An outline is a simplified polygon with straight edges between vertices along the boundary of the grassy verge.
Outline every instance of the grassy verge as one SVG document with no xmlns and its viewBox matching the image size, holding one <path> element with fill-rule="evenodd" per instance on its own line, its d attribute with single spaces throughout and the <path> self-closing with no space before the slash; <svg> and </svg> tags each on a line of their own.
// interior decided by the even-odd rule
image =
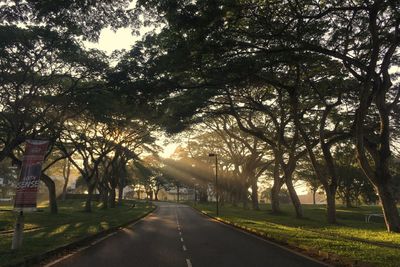
<svg viewBox="0 0 400 267">
<path fill-rule="evenodd" d="M 338 225 L 330 225 L 326 223 L 325 214 L 325 207 L 321 205 L 316 206 L 310 205 L 304 205 L 304 209 L 305 219 L 296 219 L 290 205 L 283 205 L 283 214 L 279 215 L 272 215 L 269 211 L 270 207 L 265 205 L 262 206 L 260 211 L 246 210 L 242 208 L 226 205 L 220 208 L 219 218 L 230 223 L 246 228 L 250 229 L 260 234 L 284 243 L 307 250 L 316 251 L 321 251 L 339 256 L 345 263 L 348 260 L 362 262 L 377 266 L 399 266 L 400 258 L 400 234 L 395 234 L 387 233 L 382 219 L 378 218 L 373 218 L 369 224 L 365 222 L 365 214 L 374 213 L 381 213 L 380 207 L 364 207 L 348 209 L 339 206 L 337 212 L 339 221 Z M 197 204 L 196 208 L 214 217 L 215 217 L 215 204 Z"/>
<path fill-rule="evenodd" d="M 12 235 L 12 231 L 15 220 L 15 213 L 4 211 L 0 212 L 0 266 L 8 265 L 16 263 L 20 261 L 24 258 L 34 256 L 78 240 L 83 238 L 120 225 L 133 220 L 142 216 L 154 208 L 151 204 L 141 203 L 137 203 L 136 207 L 132 208 L 129 202 L 125 202 L 123 206 L 111 209 L 103 210 L 96 203 L 92 213 L 86 213 L 82 211 L 84 202 L 79 200 L 68 200 L 59 203 L 59 213 L 54 215 L 50 214 L 47 207 L 40 207 L 42 212 L 27 213 L 25 217 L 25 229 L 23 247 L 17 251 L 10 251 Z"/>
</svg>

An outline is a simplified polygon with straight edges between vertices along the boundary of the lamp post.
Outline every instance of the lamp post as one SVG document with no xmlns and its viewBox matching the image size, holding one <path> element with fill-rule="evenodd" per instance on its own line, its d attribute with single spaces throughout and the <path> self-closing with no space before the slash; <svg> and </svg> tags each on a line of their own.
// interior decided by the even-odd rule
<svg viewBox="0 0 400 267">
<path fill-rule="evenodd" d="M 193 186 L 194 197 L 193 198 L 194 205 L 196 205 L 196 179 L 194 178 L 192 178 Z"/>
<path fill-rule="evenodd" d="M 209 157 L 215 157 L 215 182 L 216 200 L 216 215 L 219 216 L 219 205 L 218 182 L 218 157 L 216 153 L 209 153 Z"/>
<path fill-rule="evenodd" d="M 193 186 L 194 196 L 194 206 L 196 206 L 196 178 L 194 177 L 192 177 Z M 191 164 L 192 169 L 192 173 L 194 173 L 194 168 L 196 168 L 196 164 L 192 163 L 194 164 Z"/>
</svg>

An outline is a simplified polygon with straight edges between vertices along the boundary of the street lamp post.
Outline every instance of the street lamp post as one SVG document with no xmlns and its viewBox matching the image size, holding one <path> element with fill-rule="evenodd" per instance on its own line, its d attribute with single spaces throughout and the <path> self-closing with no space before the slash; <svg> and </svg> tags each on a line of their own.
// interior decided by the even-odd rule
<svg viewBox="0 0 400 267">
<path fill-rule="evenodd" d="M 215 182 L 216 200 L 216 215 L 219 216 L 219 205 L 218 182 L 218 157 L 216 153 L 211 153 L 210 152 L 209 157 L 215 157 Z"/>
<path fill-rule="evenodd" d="M 194 206 L 196 206 L 196 178 L 194 177 L 192 177 L 193 187 L 194 195 L 194 199 L 193 203 L 194 201 Z M 196 166 L 196 164 L 192 164 L 191 167 L 194 169 Z"/>
<path fill-rule="evenodd" d="M 193 184 L 194 200 L 193 198 L 194 206 L 196 206 L 196 187 L 197 183 L 196 185 L 196 179 L 194 178 L 192 178 Z"/>
</svg>

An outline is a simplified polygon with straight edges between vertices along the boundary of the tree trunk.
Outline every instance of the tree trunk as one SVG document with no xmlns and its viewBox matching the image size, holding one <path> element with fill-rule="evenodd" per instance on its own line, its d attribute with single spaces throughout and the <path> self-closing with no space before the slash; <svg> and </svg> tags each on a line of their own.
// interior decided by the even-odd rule
<svg viewBox="0 0 400 267">
<path fill-rule="evenodd" d="M 124 188 L 123 186 L 119 186 L 118 191 L 118 206 L 122 206 L 123 204 L 123 192 Z"/>
<path fill-rule="evenodd" d="M 254 210 L 259 210 L 259 206 L 258 191 L 257 179 L 253 179 L 251 187 L 252 187 L 252 196 L 251 194 L 252 202 L 252 206 Z"/>
<path fill-rule="evenodd" d="M 301 203 L 296 191 L 293 185 L 292 178 L 290 177 L 285 177 L 285 182 L 290 195 L 290 197 L 296 213 L 296 218 L 303 218 L 303 212 Z"/>
<path fill-rule="evenodd" d="M 62 198 L 60 198 L 64 201 L 66 200 L 67 188 L 68 183 L 68 179 L 67 179 L 63 181 L 65 182 L 64 183 L 62 191 Z"/>
<path fill-rule="evenodd" d="M 160 189 L 156 189 L 154 192 L 154 197 L 155 201 L 156 201 L 160 200 L 158 198 L 158 194 Z"/>
<path fill-rule="evenodd" d="M 385 185 L 380 185 L 376 187 L 378 192 L 381 203 L 385 221 L 388 231 L 393 232 L 395 232 L 399 233 L 400 231 L 400 226 L 399 213 L 394 199 L 391 191 L 388 184 L 383 184 Z"/>
<path fill-rule="evenodd" d="M 350 196 L 350 192 L 346 192 L 345 201 L 346 208 L 352 208 L 352 202 Z"/>
<path fill-rule="evenodd" d="M 67 188 L 69 180 L 71 168 L 71 162 L 67 159 L 65 159 L 63 169 L 63 174 L 64 182 L 62 192 L 62 200 L 64 201 L 66 200 Z"/>
<path fill-rule="evenodd" d="M 203 187 L 199 192 L 199 201 L 202 203 L 206 203 L 208 202 L 208 198 L 207 189 L 203 189 Z"/>
<path fill-rule="evenodd" d="M 102 206 L 103 209 L 107 209 L 108 207 L 108 191 L 107 189 L 103 189 L 102 194 L 101 192 Z"/>
<path fill-rule="evenodd" d="M 236 191 L 232 193 L 232 205 L 233 207 L 237 207 L 238 205 L 238 197 L 239 199 L 237 191 L 235 190 Z"/>
<path fill-rule="evenodd" d="M 279 174 L 280 164 L 278 159 L 275 152 L 274 152 L 275 156 L 274 170 L 273 172 L 274 178 L 274 182 L 271 191 L 271 203 L 272 213 L 276 214 L 281 213 L 280 205 L 279 200 L 279 195 L 282 184 L 281 183 L 281 178 Z"/>
<path fill-rule="evenodd" d="M 44 182 L 48 190 L 49 196 L 49 201 L 50 211 L 52 214 L 56 214 L 58 213 L 58 209 L 56 195 L 55 183 L 54 182 L 49 176 L 43 173 L 42 172 L 40 179 L 40 180 Z"/>
<path fill-rule="evenodd" d="M 289 92 L 294 120 L 295 126 L 299 131 L 301 135 L 305 145 L 312 165 L 316 176 L 319 181 L 324 184 L 324 188 L 327 195 L 327 205 L 328 223 L 336 223 L 336 217 L 335 196 L 337 185 L 337 177 L 333 159 L 332 155 L 330 151 L 331 144 L 327 144 L 325 139 L 326 135 L 325 130 L 326 121 L 330 112 L 336 105 L 340 104 L 339 99 L 336 104 L 331 105 L 327 105 L 323 112 L 320 120 L 319 131 L 319 140 L 323 154 L 326 165 L 325 167 L 331 176 L 331 181 L 329 182 L 328 176 L 323 172 L 320 165 L 317 160 L 315 153 L 313 152 L 313 148 L 312 143 L 300 120 L 298 108 L 298 98 L 296 90 L 293 91 Z"/>
<path fill-rule="evenodd" d="M 275 182 L 271 190 L 271 203 L 272 213 L 276 214 L 281 213 L 279 198 L 280 189 L 280 185 L 276 183 Z"/>
<path fill-rule="evenodd" d="M 248 194 L 247 189 L 249 189 L 245 187 L 243 188 L 242 188 L 241 192 L 243 207 L 244 209 L 248 209 L 249 208 L 248 205 Z"/>
<path fill-rule="evenodd" d="M 316 205 L 316 191 L 318 191 L 313 189 L 312 191 L 313 199 L 313 205 Z"/>
<path fill-rule="evenodd" d="M 95 187 L 94 183 L 93 185 L 90 185 L 89 183 L 88 188 L 88 194 L 86 199 L 84 211 L 87 212 L 91 212 L 92 210 L 92 200 L 93 194 Z"/>
<path fill-rule="evenodd" d="M 180 195 L 180 190 L 178 189 L 180 189 L 178 185 L 177 187 L 177 200 L 178 204 L 180 200 L 179 201 Z"/>
<path fill-rule="evenodd" d="M 336 224 L 337 223 L 336 214 L 336 207 L 335 198 L 336 194 L 327 188 L 325 189 L 327 201 L 327 219 L 328 223 L 332 224 Z"/>
<path fill-rule="evenodd" d="M 148 200 L 149 198 L 152 202 L 153 198 L 153 190 L 149 189 L 149 191 L 147 191 Z"/>
<path fill-rule="evenodd" d="M 116 204 L 115 206 L 116 190 L 115 188 L 111 188 L 110 192 L 109 193 L 109 204 L 110 208 L 115 208 Z"/>
</svg>

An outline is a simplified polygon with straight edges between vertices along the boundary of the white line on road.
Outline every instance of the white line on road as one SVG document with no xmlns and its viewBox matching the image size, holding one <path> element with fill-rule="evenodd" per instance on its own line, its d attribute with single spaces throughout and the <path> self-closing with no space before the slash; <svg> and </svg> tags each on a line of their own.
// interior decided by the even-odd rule
<svg viewBox="0 0 400 267">
<path fill-rule="evenodd" d="M 110 237 L 113 236 L 119 232 L 114 232 L 112 233 L 111 233 L 104 237 L 99 239 L 92 242 L 91 245 L 93 245 L 97 244 Z"/>
<path fill-rule="evenodd" d="M 186 259 L 187 265 L 188 267 L 192 267 L 192 263 L 191 263 L 190 259 Z"/>
<path fill-rule="evenodd" d="M 183 238 L 181 238 L 181 242 L 184 242 Z"/>
<path fill-rule="evenodd" d="M 183 251 L 186 251 L 187 249 L 185 245 L 183 245 L 182 249 L 183 247 Z"/>
<path fill-rule="evenodd" d="M 183 232 L 179 231 L 179 235 L 182 235 L 182 233 Z"/>
<path fill-rule="evenodd" d="M 112 236 L 113 236 L 119 232 L 114 232 L 109 234 L 104 237 L 98 239 L 90 243 L 90 245 L 82 247 L 67 255 L 57 259 L 43 266 L 45 267 L 49 267 L 53 266 L 58 263 L 67 259 L 78 253 L 83 251 L 90 247 L 99 243 Z"/>
</svg>

